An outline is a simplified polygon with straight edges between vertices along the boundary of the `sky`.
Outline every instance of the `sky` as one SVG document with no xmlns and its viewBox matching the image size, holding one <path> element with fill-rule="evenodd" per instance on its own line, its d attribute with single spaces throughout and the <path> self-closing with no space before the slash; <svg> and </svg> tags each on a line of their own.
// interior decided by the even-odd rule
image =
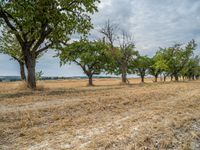
<svg viewBox="0 0 200 150">
<path fill-rule="evenodd" d="M 199 45 L 196 51 L 196 54 L 200 54 L 200 0 L 101 0 L 101 2 L 98 6 L 99 11 L 92 16 L 92 21 L 94 28 L 91 32 L 91 38 L 95 39 L 102 38 L 98 31 L 105 23 L 108 20 L 116 24 L 123 30 L 127 32 L 132 35 L 137 49 L 141 54 L 150 56 L 154 55 L 154 54 L 159 47 L 167 47 L 172 45 L 175 43 L 188 43 L 191 39 L 195 39 L 198 45 Z M 60 67 L 59 59 L 54 57 L 55 53 L 53 50 L 49 50 L 38 62 L 36 68 L 37 72 L 42 70 L 44 76 L 77 76 L 84 75 L 80 67 L 74 64 L 68 64 L 64 66 Z M 19 67 L 16 61 L 10 60 L 10 57 L 2 54 L 0 54 L 0 76 L 14 76 L 19 75 Z"/>
</svg>

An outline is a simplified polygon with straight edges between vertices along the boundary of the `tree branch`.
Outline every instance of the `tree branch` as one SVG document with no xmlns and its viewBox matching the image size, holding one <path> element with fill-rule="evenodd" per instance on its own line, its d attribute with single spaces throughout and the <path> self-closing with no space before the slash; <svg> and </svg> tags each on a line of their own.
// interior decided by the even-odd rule
<svg viewBox="0 0 200 150">
<path fill-rule="evenodd" d="M 13 26 L 9 20 L 6 14 L 5 15 L 5 11 L 1 8 L 3 7 L 0 7 L 0 17 L 3 18 L 3 19 L 9 28 L 13 31 L 14 31 L 14 33 L 19 42 L 22 48 L 23 44 L 23 41 L 19 33 L 16 28 L 16 27 Z"/>
<path fill-rule="evenodd" d="M 33 48 L 32 51 L 35 52 L 38 48 L 44 41 L 47 36 L 54 30 L 51 28 L 46 24 L 44 26 L 43 24 L 43 28 L 42 26 L 40 37 Z M 46 27 L 47 29 L 45 32 Z"/>
<path fill-rule="evenodd" d="M 53 42 L 49 43 L 51 44 L 45 45 L 46 46 L 36 51 L 36 57 L 42 52 L 46 50 L 52 46 L 53 44 Z"/>
</svg>

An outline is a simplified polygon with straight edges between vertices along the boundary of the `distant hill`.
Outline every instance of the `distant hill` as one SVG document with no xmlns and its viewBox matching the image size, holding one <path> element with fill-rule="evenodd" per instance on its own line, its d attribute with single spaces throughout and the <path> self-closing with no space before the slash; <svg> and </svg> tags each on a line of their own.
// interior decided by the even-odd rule
<svg viewBox="0 0 200 150">
<path fill-rule="evenodd" d="M 4 82 L 15 81 L 19 81 L 20 80 L 20 76 L 0 76 L 0 82 Z"/>
<path fill-rule="evenodd" d="M 65 77 L 52 77 L 44 76 L 40 79 L 43 80 L 53 80 L 68 79 L 85 79 L 88 77 L 86 76 L 79 76 Z M 19 81 L 21 80 L 20 76 L 0 76 L 0 82 L 8 82 Z M 94 78 L 114 78 L 116 77 L 106 76 L 94 76 Z"/>
</svg>

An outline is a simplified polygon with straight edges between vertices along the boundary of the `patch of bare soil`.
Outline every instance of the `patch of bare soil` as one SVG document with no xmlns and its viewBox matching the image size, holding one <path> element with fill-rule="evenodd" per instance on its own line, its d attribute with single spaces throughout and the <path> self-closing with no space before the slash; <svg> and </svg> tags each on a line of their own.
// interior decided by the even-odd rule
<svg viewBox="0 0 200 150">
<path fill-rule="evenodd" d="M 0 93 L 0 149 L 28 149 L 32 150 L 47 149 L 93 150 L 95 149 L 102 150 L 144 150 L 164 149 L 173 150 L 200 150 L 200 81 L 189 82 L 169 83 L 158 83 L 136 84 L 134 79 L 131 85 L 118 85 L 119 81 L 111 79 L 95 80 L 97 86 L 92 87 L 78 86 L 80 81 L 65 81 L 66 86 L 62 85 L 58 81 L 54 83 L 52 82 L 42 83 L 49 86 L 43 90 L 35 92 L 25 91 L 19 91 L 14 87 L 8 92 L 4 91 Z M 102 82 L 108 84 L 102 86 Z M 4 86 L 0 84 L 0 89 Z"/>
</svg>

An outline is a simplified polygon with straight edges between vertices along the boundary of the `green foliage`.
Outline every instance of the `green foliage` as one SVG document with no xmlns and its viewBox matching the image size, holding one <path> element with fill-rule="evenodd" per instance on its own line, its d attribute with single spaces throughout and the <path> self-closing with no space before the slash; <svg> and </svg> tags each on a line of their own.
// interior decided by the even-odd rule
<svg viewBox="0 0 200 150">
<path fill-rule="evenodd" d="M 135 46 L 131 44 L 124 48 L 118 47 L 113 48 L 115 49 L 110 49 L 109 53 L 110 57 L 110 61 L 111 60 L 108 66 L 107 71 L 109 73 L 114 73 L 115 75 L 119 75 L 123 73 L 124 70 L 127 73 L 131 73 L 132 68 L 132 64 L 135 59 L 137 58 L 138 52 L 139 51 L 134 50 L 135 48 Z"/>
<path fill-rule="evenodd" d="M 155 78 L 156 83 L 157 81 L 158 75 L 160 74 L 164 74 L 165 76 L 169 73 L 167 73 L 168 68 L 167 64 L 167 60 L 164 59 L 164 55 L 163 55 L 162 51 L 157 51 L 155 55 L 151 58 L 151 61 L 149 69 L 149 74 L 154 76 Z"/>
<path fill-rule="evenodd" d="M 178 76 L 180 76 L 183 70 L 187 65 L 190 60 L 197 45 L 196 44 L 194 40 L 191 40 L 184 48 L 183 46 L 179 44 L 175 44 L 174 46 L 168 48 L 162 49 L 162 47 L 158 53 L 161 55 L 161 59 L 162 58 L 165 65 L 164 66 L 162 62 L 161 65 L 166 72 L 172 76 L 174 76 L 178 81 Z"/>
<path fill-rule="evenodd" d="M 0 38 L 0 53 L 2 53 L 10 56 L 15 60 L 19 61 L 20 62 L 24 62 L 22 51 L 22 50 L 16 38 L 13 34 L 9 33 L 9 31 L 8 30 L 4 30 L 2 33 L 2 36 Z"/>
<path fill-rule="evenodd" d="M 127 32 L 122 31 L 122 34 L 119 34 L 118 31 L 119 29 L 117 25 L 115 24 L 110 23 L 110 21 L 108 20 L 105 25 L 100 31 L 105 37 L 108 45 L 110 45 L 110 50 L 109 52 L 111 61 L 110 62 L 107 67 L 107 72 L 110 73 L 117 75 L 121 75 L 122 77 L 122 83 L 126 83 L 128 82 L 127 78 L 127 74 L 130 73 L 131 73 L 131 67 L 132 63 L 136 57 L 137 57 L 138 53 L 135 49 L 135 45 L 131 36 L 126 33 Z M 119 46 L 114 46 L 115 42 L 118 38 L 119 44 Z"/>
<path fill-rule="evenodd" d="M 181 72 L 183 76 L 188 77 L 190 79 L 194 79 L 196 77 L 197 79 L 200 75 L 200 60 L 199 56 L 194 56 L 196 57 L 191 58 L 188 62 L 186 66 L 183 68 L 182 72 Z"/>
<path fill-rule="evenodd" d="M 151 60 L 152 62 L 151 58 L 150 58 L 147 56 L 138 56 L 137 58 L 133 63 L 133 69 L 134 73 L 138 74 L 141 78 L 145 77 L 147 74 L 151 65 Z"/>
<path fill-rule="evenodd" d="M 41 71 L 37 72 L 36 73 L 36 80 L 40 80 L 42 78 L 43 72 Z"/>
<path fill-rule="evenodd" d="M 76 32 L 82 33 L 86 34 L 92 27 L 89 14 L 91 13 L 93 14 L 97 9 L 96 5 L 100 0 L 88 0 L 84 1 L 80 0 L 34 0 L 23 1 L 25 0 L 12 1 L 2 0 L 0 4 L 0 17 L 3 24 L 9 26 L 14 34 L 19 34 L 19 35 L 23 41 L 25 36 L 30 40 L 37 39 L 42 36 L 46 35 L 45 39 L 47 39 L 51 41 L 58 42 L 69 38 L 69 34 L 70 35 Z M 4 17 L 5 14 L 11 25 L 8 25 Z M 45 32 L 48 30 L 50 32 Z M 43 35 L 40 34 L 43 33 Z"/>
<path fill-rule="evenodd" d="M 22 49 L 14 34 L 11 33 L 10 30 L 6 29 L 8 30 L 4 29 L 6 30 L 2 31 L 2 35 L 0 37 L 0 53 L 8 55 L 13 59 L 19 62 L 24 63 L 25 63 L 23 54 Z M 38 58 L 42 57 L 43 53 L 40 53 L 37 57 L 36 55 L 36 59 L 40 59 Z"/>
<path fill-rule="evenodd" d="M 86 40 L 79 40 L 81 41 L 72 42 L 74 43 L 70 44 L 64 48 L 60 49 L 57 56 L 60 58 L 61 65 L 65 64 L 68 62 L 74 62 L 81 67 L 86 75 L 89 76 L 96 74 L 100 74 L 105 68 L 106 65 L 109 60 L 109 59 L 107 56 L 108 46 L 104 43 L 100 41 L 91 41 L 93 42 Z"/>
<path fill-rule="evenodd" d="M 58 47 L 64 43 L 68 42 L 72 34 L 77 33 L 81 34 L 86 35 L 92 27 L 90 20 L 90 15 L 97 11 L 96 5 L 100 0 L 16 0 L 2 0 L 0 3 L 0 25 L 4 27 L 8 27 L 15 36 L 21 47 L 23 53 L 23 57 L 28 71 L 28 76 L 27 81 L 28 85 L 32 90 L 36 90 L 36 82 L 35 71 L 36 59 L 40 53 L 47 51 L 50 48 Z"/>
</svg>

